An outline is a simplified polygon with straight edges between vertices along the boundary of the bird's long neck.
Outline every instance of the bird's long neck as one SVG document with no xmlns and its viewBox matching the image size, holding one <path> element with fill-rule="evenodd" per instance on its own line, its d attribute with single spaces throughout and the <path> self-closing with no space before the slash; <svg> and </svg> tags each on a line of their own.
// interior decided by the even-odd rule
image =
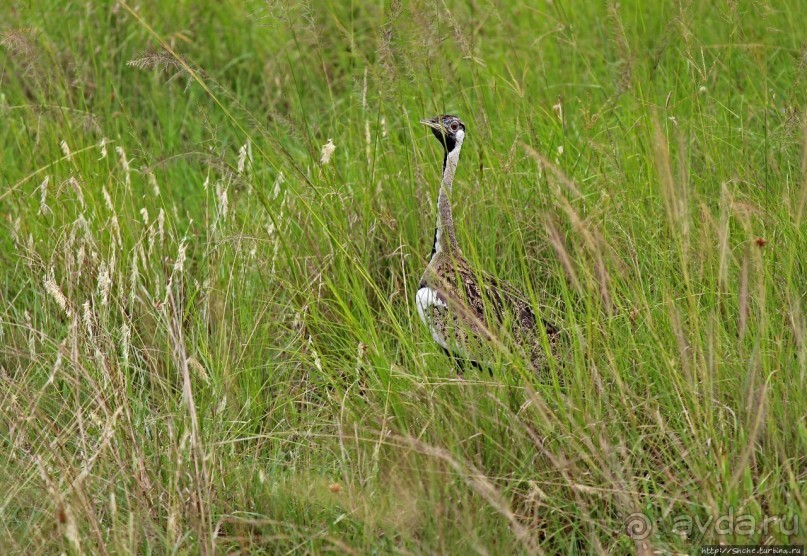
<svg viewBox="0 0 807 556">
<path fill-rule="evenodd" d="M 461 132 L 457 135 L 454 147 L 451 151 L 445 151 L 443 170 L 443 175 L 438 196 L 437 209 L 437 218 L 432 253 L 432 257 L 441 251 L 452 252 L 459 252 L 454 229 L 453 216 L 450 200 L 454 178 L 465 133 Z"/>
</svg>

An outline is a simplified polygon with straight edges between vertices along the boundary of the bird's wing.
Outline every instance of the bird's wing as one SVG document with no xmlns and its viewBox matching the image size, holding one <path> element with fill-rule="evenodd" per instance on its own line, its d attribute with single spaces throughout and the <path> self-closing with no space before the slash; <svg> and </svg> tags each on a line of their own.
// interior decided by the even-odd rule
<svg viewBox="0 0 807 556">
<path fill-rule="evenodd" d="M 492 305 L 491 309 L 499 322 L 503 322 L 508 316 L 517 320 L 519 325 L 527 329 L 534 329 L 539 321 L 531 305 L 528 297 L 520 290 L 508 282 L 481 271 L 478 278 L 471 276 L 472 280 L 465 280 L 466 286 L 466 294 L 470 300 L 472 296 L 479 299 L 475 303 L 481 308 L 477 312 L 480 318 L 484 316 L 485 299 L 489 300 Z M 549 336 L 557 333 L 557 327 L 546 321 L 540 320 Z"/>
</svg>

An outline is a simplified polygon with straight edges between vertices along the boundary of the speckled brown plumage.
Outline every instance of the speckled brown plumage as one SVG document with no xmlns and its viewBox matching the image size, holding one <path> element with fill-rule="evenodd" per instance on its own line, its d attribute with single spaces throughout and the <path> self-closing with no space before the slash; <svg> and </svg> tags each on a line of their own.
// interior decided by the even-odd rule
<svg viewBox="0 0 807 556">
<path fill-rule="evenodd" d="M 551 354 L 555 352 L 559 333 L 555 326 L 538 318 L 523 294 L 510 284 L 487 274 L 473 271 L 460 252 L 440 252 L 433 257 L 422 276 L 419 286 L 433 289 L 445 306 L 434 305 L 430 307 L 430 318 L 432 326 L 445 340 L 451 350 L 471 360 L 484 365 L 496 360 L 496 350 L 507 351 L 521 351 L 520 355 L 529 359 L 536 372 L 546 368 L 546 356 L 541 329 L 545 331 Z"/>
</svg>

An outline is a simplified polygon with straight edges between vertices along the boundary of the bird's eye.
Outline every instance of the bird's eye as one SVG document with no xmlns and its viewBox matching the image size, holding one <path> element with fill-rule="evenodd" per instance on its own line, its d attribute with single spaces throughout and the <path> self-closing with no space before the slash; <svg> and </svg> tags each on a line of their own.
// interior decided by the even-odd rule
<svg viewBox="0 0 807 556">
<path fill-rule="evenodd" d="M 456 132 L 458 129 L 458 124 L 455 120 L 455 122 L 452 122 L 451 126 L 451 130 Z"/>
</svg>

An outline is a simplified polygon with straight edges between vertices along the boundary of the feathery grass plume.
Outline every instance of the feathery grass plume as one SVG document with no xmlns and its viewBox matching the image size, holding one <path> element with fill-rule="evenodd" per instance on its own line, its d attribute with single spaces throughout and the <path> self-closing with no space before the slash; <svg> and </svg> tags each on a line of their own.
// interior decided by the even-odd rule
<svg viewBox="0 0 807 556">
<path fill-rule="evenodd" d="M 309 334 L 307 342 L 309 349 L 311 353 L 316 369 L 321 373 L 323 372 L 323 368 L 321 360 L 317 351 L 314 346 L 313 341 L 311 336 Z"/>
<path fill-rule="evenodd" d="M 252 167 L 252 152 L 251 141 L 247 140 L 247 142 L 239 148 L 239 153 L 237 161 L 237 173 L 239 176 L 244 174 L 245 171 Z"/>
<path fill-rule="evenodd" d="M 126 63 L 127 66 L 142 70 L 154 70 L 158 73 L 167 73 L 172 70 L 174 74 L 169 77 L 169 81 L 181 75 L 186 75 L 187 62 L 183 64 L 184 60 L 176 57 L 168 51 L 162 50 L 145 50 Z"/>
<path fill-rule="evenodd" d="M 564 125 L 563 108 L 562 99 L 558 96 L 557 102 L 552 106 L 552 110 L 557 116 L 562 126 Z"/>
<path fill-rule="evenodd" d="M 21 222 L 21 218 L 18 216 L 13 219 L 11 229 L 11 236 L 15 246 L 15 249 L 19 250 L 20 238 Z"/>
<path fill-rule="evenodd" d="M 89 300 L 84 302 L 83 307 L 82 319 L 89 338 L 92 339 L 93 335 L 94 326 L 93 324 L 94 320 Z"/>
<path fill-rule="evenodd" d="M 120 330 L 121 344 L 121 354 L 123 365 L 124 367 L 128 366 L 129 361 L 129 357 L 131 334 L 131 329 L 127 323 L 123 323 Z"/>
<path fill-rule="evenodd" d="M 115 213 L 115 208 L 111 196 L 108 191 L 105 185 L 102 188 L 102 194 L 104 201 L 105 205 L 110 212 Z"/>
<path fill-rule="evenodd" d="M 689 233 L 689 208 L 687 202 L 687 187 L 685 182 L 686 176 L 679 176 L 677 181 L 673 174 L 668 143 L 662 127 L 655 113 L 653 119 L 653 144 L 656 169 L 658 173 L 666 211 L 671 232 L 681 237 L 685 243 Z"/>
<path fill-rule="evenodd" d="M 330 138 L 329 138 L 327 143 L 322 146 L 320 163 L 323 165 L 327 165 L 330 161 L 332 155 L 336 148 L 334 144 Z"/>
<path fill-rule="evenodd" d="M 125 184 L 127 188 L 131 186 L 131 173 L 130 162 L 122 146 L 116 146 L 116 151 L 119 156 L 119 160 L 122 168 L 124 172 L 125 180 Z"/>
<path fill-rule="evenodd" d="M 184 273 L 184 266 L 186 258 L 187 243 L 184 238 L 180 243 L 178 248 L 177 257 L 174 263 L 173 268 L 173 272 L 179 274 Z"/>
<path fill-rule="evenodd" d="M 609 0 L 607 4 L 607 10 L 608 20 L 610 24 L 611 40 L 616 44 L 616 48 L 619 58 L 617 66 L 619 69 L 618 79 L 616 89 L 617 96 L 631 88 L 633 69 L 633 57 L 620 13 L 620 3 L 614 0 Z"/>
<path fill-rule="evenodd" d="M 282 184 L 284 183 L 285 179 L 283 172 L 279 172 L 273 184 L 270 200 L 273 201 L 278 198 L 280 193 Z"/>
<path fill-rule="evenodd" d="M 138 282 L 139 274 L 137 258 L 137 252 L 133 250 L 131 257 L 129 280 L 129 291 L 128 295 L 127 306 L 130 310 L 134 306 L 134 302 L 136 297 L 136 291 Z"/>
<path fill-rule="evenodd" d="M 42 51 L 34 34 L 34 30 L 29 28 L 17 28 L 15 29 L 7 29 L 0 34 L 0 44 L 8 53 L 10 58 L 19 63 L 22 69 L 22 76 L 31 88 L 41 85 L 45 76 L 41 63 Z"/>
<path fill-rule="evenodd" d="M 111 141 L 105 137 L 102 137 L 98 144 L 98 148 L 99 150 L 100 156 L 98 160 L 102 160 L 107 158 L 108 154 L 107 150 L 107 146 Z"/>
<path fill-rule="evenodd" d="M 114 239 L 118 246 L 118 247 L 122 247 L 122 239 L 121 232 L 117 216 L 118 215 L 114 214 L 109 218 L 109 223 L 112 230 Z"/>
<path fill-rule="evenodd" d="M 109 300 L 109 296 L 112 284 L 112 279 L 111 272 L 107 265 L 106 261 L 102 261 L 100 265 L 97 280 L 97 291 L 100 297 L 100 303 L 102 307 L 107 307 Z"/>
<path fill-rule="evenodd" d="M 220 179 L 215 182 L 215 196 L 217 208 L 217 213 L 218 217 L 221 221 L 225 221 L 227 218 L 229 210 L 228 189 L 223 180 Z"/>
<path fill-rule="evenodd" d="M 48 186 L 50 180 L 50 176 L 46 175 L 39 187 L 40 195 L 40 202 L 38 214 L 40 215 L 51 214 L 52 212 L 50 208 L 47 204 L 47 200 Z"/>
<path fill-rule="evenodd" d="M 70 176 L 67 181 L 68 185 L 70 185 L 76 196 L 82 209 L 86 207 L 83 193 L 80 182 L 74 176 Z"/>
<path fill-rule="evenodd" d="M 152 188 L 153 195 L 156 197 L 160 197 L 160 188 L 155 175 L 151 169 L 147 167 L 143 167 L 141 171 L 146 175 L 149 184 Z"/>
<path fill-rule="evenodd" d="M 30 59 L 36 54 L 37 48 L 33 39 L 29 35 L 31 30 L 23 29 L 7 29 L 0 36 L 0 46 L 2 46 L 10 52 L 24 59 Z"/>
<path fill-rule="evenodd" d="M 157 232 L 156 226 L 151 225 L 147 225 L 147 256 L 150 257 L 154 252 L 154 248 L 156 244 Z"/>
<path fill-rule="evenodd" d="M 159 239 L 159 243 L 163 245 L 164 239 L 164 235 L 165 215 L 164 211 L 161 206 L 158 213 L 157 222 L 157 238 Z"/>
<path fill-rule="evenodd" d="M 54 270 L 52 266 L 44 280 L 44 286 L 49 295 L 54 299 L 62 311 L 64 311 L 67 317 L 72 317 L 72 312 L 67 299 L 57 283 L 54 276 Z"/>
<path fill-rule="evenodd" d="M 72 154 L 71 150 L 69 146 L 65 140 L 61 140 L 60 145 L 60 147 L 63 153 L 65 158 L 69 161 L 72 160 Z"/>
</svg>

